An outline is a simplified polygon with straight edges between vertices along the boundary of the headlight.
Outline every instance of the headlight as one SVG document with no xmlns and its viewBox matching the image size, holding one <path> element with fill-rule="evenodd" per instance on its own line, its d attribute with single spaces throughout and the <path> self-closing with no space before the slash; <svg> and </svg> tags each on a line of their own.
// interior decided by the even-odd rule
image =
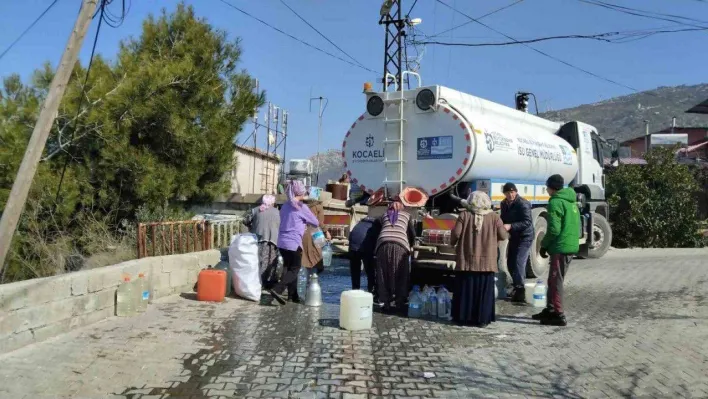
<svg viewBox="0 0 708 399">
<path fill-rule="evenodd" d="M 434 93 L 428 89 L 423 89 L 417 94 L 416 99 L 416 104 L 419 109 L 426 111 L 432 108 L 436 101 Z"/>
<path fill-rule="evenodd" d="M 384 103 L 382 99 L 378 96 L 371 96 L 367 102 L 367 112 L 372 116 L 378 116 L 383 112 L 384 108 Z"/>
</svg>

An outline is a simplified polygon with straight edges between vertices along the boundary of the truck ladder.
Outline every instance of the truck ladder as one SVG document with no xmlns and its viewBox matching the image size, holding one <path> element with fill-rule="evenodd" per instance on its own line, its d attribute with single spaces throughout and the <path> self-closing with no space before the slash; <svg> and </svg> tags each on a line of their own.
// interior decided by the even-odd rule
<svg viewBox="0 0 708 399">
<path fill-rule="evenodd" d="M 417 79 L 419 89 L 422 85 L 422 81 L 420 75 L 414 72 L 408 71 L 402 71 L 402 82 L 397 82 L 396 76 L 386 72 L 385 82 L 388 82 L 389 77 L 393 79 L 398 95 L 384 100 L 384 118 L 385 130 L 390 126 L 396 129 L 396 137 L 390 140 L 387 133 L 384 142 L 385 155 L 384 162 L 386 170 L 386 175 L 383 182 L 385 194 L 389 198 L 388 184 L 397 184 L 398 188 L 398 194 L 402 193 L 406 181 L 404 178 L 404 166 L 406 162 L 404 158 L 404 147 L 406 142 L 405 133 L 405 126 L 408 122 L 403 118 L 404 104 L 410 100 L 405 99 L 403 89 L 399 86 L 406 80 L 405 75 L 414 75 Z M 389 148 L 393 149 L 396 155 L 395 159 L 389 159 Z M 388 116 L 389 107 L 395 109 L 394 115 Z M 390 175 L 396 177 L 392 179 L 388 179 Z M 395 108 L 387 105 L 398 105 Z"/>
<path fill-rule="evenodd" d="M 384 161 L 386 172 L 383 183 L 386 197 L 390 196 L 388 184 L 398 184 L 398 194 L 402 192 L 405 182 L 403 178 L 403 165 L 405 161 L 403 158 L 403 150 L 405 142 L 404 135 L 404 130 L 406 121 L 403 117 L 404 102 L 408 101 L 404 98 L 404 92 L 398 89 L 398 82 L 394 75 L 387 73 L 386 80 L 390 77 L 394 81 L 396 89 L 396 97 L 384 100 L 384 121 L 386 132 L 390 126 L 396 129 L 396 138 L 390 139 L 387 132 L 384 142 L 385 157 Z M 392 152 L 395 154 L 395 159 L 388 158 Z M 393 115 L 389 115 L 390 108 L 394 111 Z M 389 176 L 397 176 L 393 179 L 389 179 Z M 395 108 L 388 105 L 397 105 Z"/>
</svg>

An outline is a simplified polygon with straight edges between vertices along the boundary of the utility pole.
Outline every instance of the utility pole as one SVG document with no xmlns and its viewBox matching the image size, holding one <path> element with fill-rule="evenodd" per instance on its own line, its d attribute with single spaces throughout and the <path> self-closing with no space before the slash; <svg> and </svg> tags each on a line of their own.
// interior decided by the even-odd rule
<svg viewBox="0 0 708 399">
<path fill-rule="evenodd" d="M 283 112 L 282 125 L 282 131 L 283 153 L 282 163 L 281 170 L 281 179 L 284 183 L 286 174 L 285 173 L 286 152 L 287 146 L 287 140 L 288 118 L 288 112 L 284 110 Z"/>
<path fill-rule="evenodd" d="M 257 142 L 258 120 L 258 108 L 257 105 L 254 109 L 253 118 L 254 129 L 253 134 L 253 146 L 254 152 L 257 147 Z M 252 192 L 255 193 L 256 159 L 254 155 L 252 165 L 252 173 L 253 171 L 252 180 Z M 259 93 L 259 80 L 255 78 L 255 93 L 258 97 Z"/>
<path fill-rule="evenodd" d="M 383 84 L 383 92 L 388 91 L 388 88 L 393 82 L 386 77 L 390 74 L 395 76 L 398 84 L 399 90 L 403 90 L 402 73 L 404 69 L 403 63 L 404 43 L 404 39 L 406 35 L 405 29 L 407 18 L 402 16 L 402 0 L 385 0 L 380 11 L 380 16 L 379 25 L 385 25 L 385 48 Z"/>
<path fill-rule="evenodd" d="M 99 0 L 83 0 L 82 6 L 66 46 L 56 73 L 51 83 L 48 94 L 43 105 L 26 150 L 0 221 L 0 276 L 3 276 L 5 262 L 16 227 L 25 205 L 31 185 L 44 149 L 59 106 L 77 59 L 84 38 L 88 30 Z"/>
<path fill-rule="evenodd" d="M 649 152 L 650 148 L 650 135 L 649 124 L 649 120 L 644 120 L 645 126 L 645 155 Z"/>
<path fill-rule="evenodd" d="M 310 112 L 311 108 L 312 101 L 319 100 L 318 125 L 317 155 L 316 164 L 316 170 L 315 185 L 318 185 L 319 181 L 320 165 L 320 148 L 322 132 L 322 120 L 323 114 L 328 104 L 328 99 L 324 97 L 320 96 L 321 97 L 310 97 Z"/>
</svg>

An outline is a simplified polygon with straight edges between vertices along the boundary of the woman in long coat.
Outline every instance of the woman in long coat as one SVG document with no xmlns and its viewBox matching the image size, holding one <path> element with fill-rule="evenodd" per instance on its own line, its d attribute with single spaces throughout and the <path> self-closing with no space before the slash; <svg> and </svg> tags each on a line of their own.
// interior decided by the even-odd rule
<svg viewBox="0 0 708 399">
<path fill-rule="evenodd" d="M 317 229 L 316 227 L 308 226 L 302 240 L 302 266 L 308 269 L 309 272 L 315 271 L 320 275 L 324 270 L 322 248 L 314 244 L 312 237 L 312 233 Z M 316 216 L 320 226 L 324 226 L 324 208 L 321 201 L 314 199 L 306 199 L 304 202 L 309 208 L 312 213 Z M 326 230 L 325 234 L 327 239 L 331 239 L 330 233 Z"/>
<path fill-rule="evenodd" d="M 277 208 L 274 207 L 275 199 L 274 195 L 264 195 L 261 200 L 261 205 L 251 210 L 247 215 L 243 224 L 249 227 L 249 231 L 258 237 L 259 269 L 263 286 L 267 289 L 273 286 L 278 281 L 280 277 L 277 272 L 277 267 L 278 249 L 277 245 L 278 239 L 278 232 L 280 224 L 280 214 Z"/>
<path fill-rule="evenodd" d="M 508 236 L 501 219 L 491 208 L 491 200 L 485 192 L 475 191 L 470 194 L 467 200 L 470 211 L 462 212 L 458 218 L 454 229 L 451 235 L 451 245 L 456 246 L 456 273 L 452 309 L 453 320 L 459 324 L 480 327 L 485 327 L 495 320 L 494 277 L 497 271 L 498 242 L 505 240 Z"/>
</svg>

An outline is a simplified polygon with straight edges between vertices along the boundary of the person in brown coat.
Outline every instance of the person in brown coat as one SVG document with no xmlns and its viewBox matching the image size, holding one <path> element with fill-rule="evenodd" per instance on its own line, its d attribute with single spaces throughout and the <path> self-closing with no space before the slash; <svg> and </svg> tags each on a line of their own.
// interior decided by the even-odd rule
<svg viewBox="0 0 708 399">
<path fill-rule="evenodd" d="M 312 235 L 317 228 L 310 226 L 308 226 L 302 240 L 302 254 L 301 261 L 303 267 L 307 268 L 309 273 L 315 271 L 320 275 L 324 270 L 322 249 L 313 243 Z M 320 227 L 324 225 L 324 208 L 321 201 L 314 199 L 308 199 L 304 201 L 315 216 L 319 222 Z M 325 233 L 327 240 L 331 239 L 330 233 L 326 230 Z"/>
<path fill-rule="evenodd" d="M 491 208 L 491 200 L 486 193 L 479 191 L 473 191 L 467 200 L 470 210 L 461 213 L 451 234 L 451 245 L 456 246 L 456 268 L 455 283 L 452 307 L 452 319 L 459 324 L 485 327 L 490 323 L 495 321 L 495 301 L 494 292 L 495 284 L 494 277 L 497 270 L 498 242 L 507 239 L 508 234 L 499 215 L 493 212 Z"/>
</svg>

